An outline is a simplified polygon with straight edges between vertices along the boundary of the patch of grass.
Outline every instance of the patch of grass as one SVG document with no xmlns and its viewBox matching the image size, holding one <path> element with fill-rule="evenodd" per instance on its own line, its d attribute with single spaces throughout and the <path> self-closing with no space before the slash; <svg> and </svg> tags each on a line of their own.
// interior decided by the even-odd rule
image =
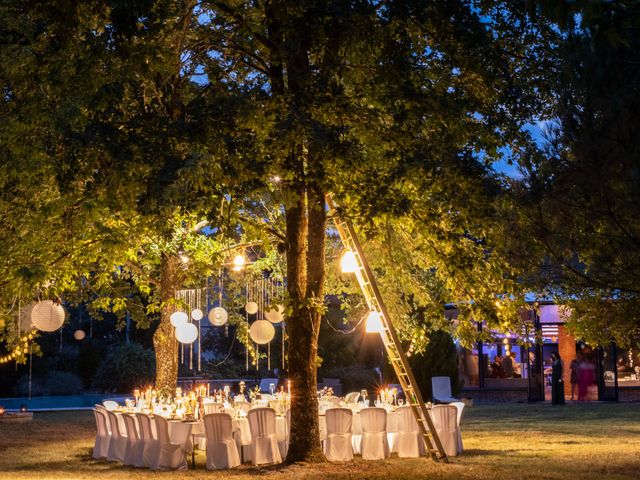
<svg viewBox="0 0 640 480">
<path fill-rule="evenodd" d="M 640 474 L 640 404 L 574 404 L 558 407 L 547 405 L 506 404 L 473 407 L 466 410 L 462 425 L 465 453 L 453 459 L 449 465 L 438 464 L 428 459 L 398 459 L 370 462 L 357 459 L 352 463 L 311 465 L 302 464 L 285 467 L 254 468 L 247 465 L 230 471 L 204 471 L 204 452 L 197 452 L 196 469 L 185 472 L 154 472 L 144 469 L 134 469 L 91 459 L 94 431 L 92 412 L 54 413 L 36 414 L 33 422 L 20 424 L 0 424 L 0 479 L 115 479 L 119 478 L 146 479 L 161 477 L 221 479 L 275 478 L 286 480 L 330 478 L 334 480 L 353 478 L 394 480 L 399 479 L 488 479 L 572 479 L 589 480 L 638 478 Z"/>
</svg>

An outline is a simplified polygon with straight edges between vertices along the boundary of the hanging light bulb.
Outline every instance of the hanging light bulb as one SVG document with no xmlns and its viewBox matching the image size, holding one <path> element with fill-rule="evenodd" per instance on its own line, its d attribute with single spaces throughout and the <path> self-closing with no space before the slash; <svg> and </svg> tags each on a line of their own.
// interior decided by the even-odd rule
<svg viewBox="0 0 640 480">
<path fill-rule="evenodd" d="M 357 261 L 354 252 L 350 250 L 346 250 L 343 254 L 340 263 L 342 273 L 354 273 L 357 271 L 358 267 Z"/>
<path fill-rule="evenodd" d="M 242 269 L 246 263 L 246 259 L 245 258 L 242 254 L 239 254 L 234 257 L 232 264 L 233 262 L 233 269 L 234 271 L 238 271 L 242 270 Z"/>
<path fill-rule="evenodd" d="M 366 333 L 380 333 L 384 330 L 383 324 L 380 313 L 376 311 L 370 311 L 366 321 L 366 325 L 365 329 Z"/>
</svg>

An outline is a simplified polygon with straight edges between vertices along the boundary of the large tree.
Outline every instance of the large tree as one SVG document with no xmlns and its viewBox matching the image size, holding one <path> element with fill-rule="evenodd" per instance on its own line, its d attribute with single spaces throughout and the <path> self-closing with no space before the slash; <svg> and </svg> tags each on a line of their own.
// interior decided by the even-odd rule
<svg viewBox="0 0 640 480">
<path fill-rule="evenodd" d="M 537 286 L 574 308 L 570 323 L 578 337 L 595 345 L 606 344 L 613 339 L 625 346 L 639 342 L 640 294 L 640 216 L 637 206 L 640 199 L 640 123 L 637 112 L 640 107 L 640 71 L 637 67 L 640 48 L 640 7 L 637 2 L 541 2 L 534 11 L 540 23 L 552 22 L 557 32 L 556 41 L 548 45 L 548 55 L 555 63 L 548 80 L 556 99 L 541 120 L 547 121 L 542 147 L 522 156 L 522 178 L 514 182 L 514 191 L 520 204 L 519 217 L 512 225 L 520 225 L 521 231 L 511 230 L 511 234 L 522 242 L 520 250 Z"/>
<path fill-rule="evenodd" d="M 508 149 L 516 149 L 528 140 L 521 126 L 540 105 L 538 34 L 524 13 L 507 2 L 337 1 L 115 1 L 75 5 L 54 1 L 48 10 L 28 3 L 12 2 L 5 19 L 18 15 L 35 33 L 12 44 L 26 45 L 27 55 L 42 44 L 48 55 L 33 60 L 29 72 L 38 72 L 38 60 L 47 66 L 38 77 L 56 101 L 44 118 L 65 121 L 48 123 L 50 145 L 37 145 L 47 169 L 62 168 L 70 177 L 54 184 L 65 194 L 67 181 L 82 187 L 78 193 L 80 205 L 94 204 L 89 200 L 98 192 L 103 213 L 121 212 L 124 226 L 142 224 L 163 237 L 178 205 L 204 213 L 225 233 L 243 234 L 268 221 L 257 207 L 270 200 L 284 216 L 282 233 L 269 224 L 264 227 L 283 240 L 289 299 L 287 330 L 289 338 L 288 363 L 293 392 L 291 442 L 287 461 L 321 460 L 316 395 L 317 343 L 325 307 L 326 193 L 334 193 L 342 211 L 360 225 L 386 291 L 392 294 L 396 317 L 407 322 L 414 303 L 430 310 L 432 328 L 443 326 L 442 303 L 450 300 L 461 305 L 460 329 L 470 336 L 472 322 L 483 314 L 493 326 L 507 326 L 517 287 L 514 276 L 491 242 L 501 187 L 489 166 Z M 48 96 L 38 95 L 36 104 L 27 96 L 28 76 L 18 65 L 11 88 L 23 93 L 27 105 L 47 106 Z M 161 270 L 166 278 L 178 278 L 175 257 L 167 254 Z M 97 222 L 88 219 L 77 226 L 90 242 Z M 221 219 L 215 213 L 223 196 L 232 214 Z M 419 335 L 406 338 L 424 346 L 426 326 L 418 325 Z M 61 218 L 74 202 L 64 202 L 55 218 Z M 60 161 L 52 154 L 62 147 L 69 154 Z M 6 108 L 24 108 L 9 95 Z M 96 255 L 107 264 L 114 259 L 99 251 Z M 504 297 L 496 304 L 496 292 Z"/>
</svg>

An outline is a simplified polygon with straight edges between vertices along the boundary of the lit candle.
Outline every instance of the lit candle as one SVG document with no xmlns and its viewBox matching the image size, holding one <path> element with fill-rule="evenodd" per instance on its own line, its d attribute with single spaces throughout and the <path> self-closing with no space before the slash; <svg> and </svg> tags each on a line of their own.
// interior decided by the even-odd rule
<svg viewBox="0 0 640 480">
<path fill-rule="evenodd" d="M 211 396 L 210 395 L 210 383 L 207 383 L 207 397 Z"/>
<path fill-rule="evenodd" d="M 291 385 L 291 381 L 289 379 L 287 382 L 287 392 L 290 396 L 291 391 L 290 393 L 291 387 L 290 389 Z"/>
</svg>

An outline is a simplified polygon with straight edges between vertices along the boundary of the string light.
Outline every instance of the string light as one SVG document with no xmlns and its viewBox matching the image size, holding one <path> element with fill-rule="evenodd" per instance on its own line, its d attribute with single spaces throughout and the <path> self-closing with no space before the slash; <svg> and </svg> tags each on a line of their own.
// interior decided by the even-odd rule
<svg viewBox="0 0 640 480">
<path fill-rule="evenodd" d="M 355 273 L 358 269 L 358 265 L 356 257 L 352 250 L 346 250 L 343 254 L 340 263 L 342 273 Z"/>
<path fill-rule="evenodd" d="M 235 271 L 240 271 L 245 266 L 246 262 L 246 260 L 244 256 L 240 254 L 239 254 L 234 257 L 232 264 L 233 262 L 233 268 L 231 268 Z"/>
<path fill-rule="evenodd" d="M 37 332 L 34 328 L 29 334 L 21 336 L 19 339 L 18 345 L 10 352 L 0 358 L 0 364 L 8 363 L 14 360 L 20 360 L 24 356 L 26 356 L 29 352 L 29 347 L 30 343 L 34 338 Z"/>
<path fill-rule="evenodd" d="M 380 313 L 376 311 L 372 310 L 368 315 L 366 322 L 366 326 L 365 327 L 366 333 L 380 333 L 383 331 L 384 327 L 382 322 Z"/>
</svg>

